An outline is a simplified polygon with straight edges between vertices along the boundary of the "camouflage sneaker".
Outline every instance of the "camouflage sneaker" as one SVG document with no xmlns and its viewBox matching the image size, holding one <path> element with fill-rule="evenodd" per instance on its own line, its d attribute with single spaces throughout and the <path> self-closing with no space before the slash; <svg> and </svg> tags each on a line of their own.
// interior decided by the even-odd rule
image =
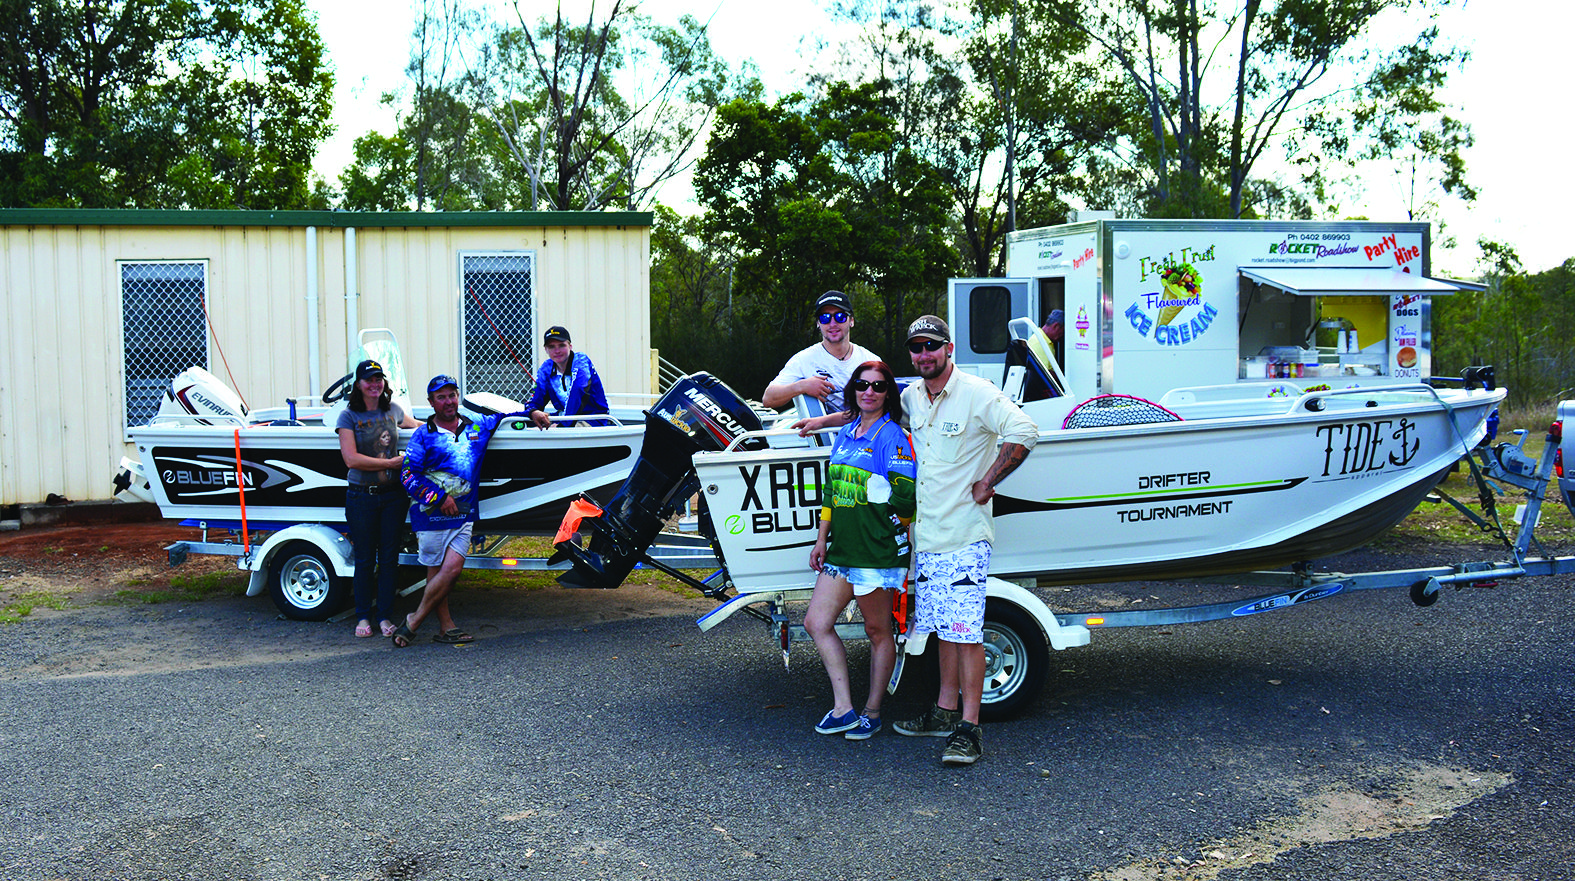
<svg viewBox="0 0 1575 881">
<path fill-rule="evenodd" d="M 967 765 L 976 762 L 982 755 L 982 727 L 965 721 L 960 721 L 955 730 L 950 736 L 941 757 L 942 763 L 950 765 L 956 764 Z"/>
<path fill-rule="evenodd" d="M 893 729 L 899 734 L 909 736 L 947 737 L 953 733 L 962 717 L 960 710 L 951 710 L 940 708 L 937 703 L 919 717 L 914 719 L 894 722 Z"/>
</svg>

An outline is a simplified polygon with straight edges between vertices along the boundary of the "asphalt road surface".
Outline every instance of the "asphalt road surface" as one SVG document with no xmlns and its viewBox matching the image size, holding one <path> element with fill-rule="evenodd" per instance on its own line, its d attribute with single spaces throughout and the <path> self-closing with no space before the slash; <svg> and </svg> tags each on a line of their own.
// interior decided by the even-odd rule
<svg viewBox="0 0 1575 881">
<path fill-rule="evenodd" d="M 460 596 L 455 615 L 488 636 L 469 648 L 351 639 L 348 626 L 280 621 L 265 599 L 217 599 L 184 606 L 94 607 L 34 617 L 0 629 L 0 879 L 508 879 L 512 878 L 805 879 L 1551 879 L 1574 878 L 1575 661 L 1570 579 L 1535 579 L 1455 592 L 1420 610 L 1400 590 L 1369 592 L 1233 622 L 1095 633 L 1091 646 L 1052 655 L 1056 674 L 1039 702 L 1019 720 L 986 725 L 984 759 L 967 769 L 939 765 L 940 740 L 882 735 L 860 744 L 810 731 L 829 704 L 829 688 L 811 645 L 795 646 L 789 673 L 761 625 L 739 618 L 703 635 L 687 614 L 602 621 L 592 614 L 523 629 L 488 625 L 501 611 Z M 921 709 L 932 697 L 910 683 L 887 703 L 888 720 Z M 1108 602 L 1150 602 L 1178 588 L 1139 586 Z M 613 593 L 585 593 L 585 606 L 619 601 Z M 856 691 L 867 652 L 853 648 Z"/>
</svg>

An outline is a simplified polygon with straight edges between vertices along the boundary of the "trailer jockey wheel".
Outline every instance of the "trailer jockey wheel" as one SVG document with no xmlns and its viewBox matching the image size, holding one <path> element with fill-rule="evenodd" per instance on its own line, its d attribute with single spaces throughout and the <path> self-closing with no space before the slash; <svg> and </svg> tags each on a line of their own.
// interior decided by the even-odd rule
<svg viewBox="0 0 1575 881">
<path fill-rule="evenodd" d="M 1437 602 L 1441 591 L 1441 586 L 1435 578 L 1430 578 L 1426 581 L 1415 583 L 1410 590 L 1410 597 L 1415 605 L 1419 607 L 1428 607 Z"/>
</svg>

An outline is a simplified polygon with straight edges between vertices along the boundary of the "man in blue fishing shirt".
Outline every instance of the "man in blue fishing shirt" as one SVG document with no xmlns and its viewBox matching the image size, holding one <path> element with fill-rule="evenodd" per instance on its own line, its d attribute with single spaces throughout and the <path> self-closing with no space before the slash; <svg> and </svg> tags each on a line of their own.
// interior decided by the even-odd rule
<svg viewBox="0 0 1575 881">
<path fill-rule="evenodd" d="M 427 567 L 427 583 L 418 609 L 406 616 L 391 637 L 396 648 L 410 645 L 419 626 L 431 614 L 437 614 L 440 631 L 432 637 L 435 642 L 451 644 L 470 643 L 474 638 L 454 624 L 446 598 L 463 569 L 478 511 L 478 478 L 486 445 L 503 420 L 526 415 L 519 413 L 489 415 L 476 422 L 459 413 L 460 395 L 456 379 L 440 374 L 428 383 L 428 399 L 435 413 L 414 432 L 406 451 L 401 472 L 401 482 L 413 502 L 409 519 L 418 539 L 419 562 Z"/>
</svg>

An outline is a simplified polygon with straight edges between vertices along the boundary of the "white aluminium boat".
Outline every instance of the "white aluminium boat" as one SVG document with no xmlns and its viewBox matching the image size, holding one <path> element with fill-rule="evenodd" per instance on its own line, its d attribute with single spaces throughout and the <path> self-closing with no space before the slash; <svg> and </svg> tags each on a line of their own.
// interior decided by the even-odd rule
<svg viewBox="0 0 1575 881">
<path fill-rule="evenodd" d="M 1000 485 L 993 501 L 997 536 L 992 557 L 992 575 L 1068 584 L 1224 574 L 1300 563 L 1358 547 L 1403 518 L 1454 465 L 1482 441 L 1504 390 L 1406 385 L 1303 392 L 1295 397 L 1269 396 L 1264 384 L 1172 390 L 1159 408 L 1118 395 L 1092 399 L 1076 409 L 1065 396 L 1022 405 L 1041 427 L 1038 443 L 1026 462 Z M 739 428 L 729 434 L 686 432 L 687 441 L 663 428 L 697 409 L 681 387 L 653 407 L 650 432 L 666 435 L 692 453 L 692 476 L 663 468 L 673 486 L 693 481 L 704 502 L 705 525 L 735 590 L 759 593 L 804 586 L 825 484 L 826 447 L 768 448 L 761 440 L 787 433 Z M 595 519 L 618 521 L 608 534 L 636 536 L 649 529 L 635 504 Z M 741 414 L 748 409 L 726 386 L 707 377 L 706 392 L 718 412 Z M 600 542 L 595 527 L 584 559 L 639 553 L 625 541 Z M 660 481 L 630 481 L 622 495 L 666 498 L 672 490 Z M 573 577 L 602 586 L 619 567 L 593 562 Z M 1104 423 L 1110 417 L 1167 420 L 1077 427 L 1092 407 Z M 647 433 L 646 448 L 662 439 Z"/>
<path fill-rule="evenodd" d="M 1249 385 L 1173 390 L 1162 409 L 1117 396 L 1085 402 L 1104 417 L 1144 412 L 1167 421 L 1084 426 L 1064 397 L 1022 405 L 1041 427 L 1038 442 L 1025 464 L 1000 484 L 994 501 L 996 532 L 985 619 L 985 713 L 993 719 L 1013 715 L 1031 704 L 1049 675 L 1048 650 L 1088 644 L 1091 629 L 1116 620 L 1055 613 L 1027 586 L 1191 577 L 1252 572 L 1254 581 L 1287 585 L 1280 592 L 1227 608 L 1203 603 L 1116 626 L 1208 620 L 1288 607 L 1340 593 L 1343 585 L 1306 577 L 1311 561 L 1362 545 L 1407 515 L 1448 470 L 1484 441 L 1503 390 L 1395 385 L 1270 396 L 1271 388 Z M 722 602 L 698 622 L 706 630 L 744 609 L 765 620 L 787 659 L 790 642 L 806 638 L 786 607 L 808 599 L 814 578 L 807 565 L 826 483 L 826 447 L 771 447 L 765 442 L 792 432 L 762 430 L 742 401 L 714 377 L 689 376 L 650 410 L 640 459 L 613 501 L 591 515 L 571 508 L 556 547 L 574 566 L 559 579 L 570 586 L 617 587 L 637 562 L 657 566 Z M 699 492 L 701 528 L 723 568 L 703 582 L 654 561 L 646 550 L 666 519 L 694 492 Z M 926 639 L 907 640 L 902 654 L 923 653 Z M 572 533 L 582 529 L 590 535 L 583 547 Z"/>
<path fill-rule="evenodd" d="M 1486 437 L 1488 417 L 1504 397 L 1503 390 L 1445 390 L 1419 385 L 1308 392 L 1296 397 L 1265 397 L 1261 386 L 1175 390 L 1164 401 L 1175 421 L 1065 428 L 1069 407 L 1064 397 L 1023 405 L 1041 428 L 1038 443 L 1023 465 L 999 485 L 993 504 L 996 529 L 991 574 L 1007 579 L 1032 577 L 1043 585 L 1204 576 L 1283 566 L 1333 555 L 1364 544 L 1408 514 L 1448 470 Z M 752 591 L 802 586 L 816 529 L 824 482 L 825 447 L 696 453 L 693 460 L 722 556 L 735 587 Z M 1118 413 L 1127 403 L 1116 396 L 1110 409 Z"/>
<path fill-rule="evenodd" d="M 211 527 L 238 527 L 244 519 L 250 529 L 264 531 L 299 524 L 344 524 L 346 473 L 335 428 L 336 408 L 319 406 L 247 410 L 233 394 L 206 370 L 191 369 L 176 377 L 159 413 L 149 424 L 128 430 L 140 460 L 126 460 L 117 484 L 125 493 L 157 504 L 166 519 L 197 521 Z M 479 507 L 483 532 L 541 534 L 555 530 L 566 504 L 583 493 L 608 495 L 622 484 L 636 458 L 643 430 L 640 408 L 615 408 L 608 426 L 579 425 L 542 431 L 524 417 L 506 420 L 489 443 L 481 474 Z M 466 396 L 463 407 L 474 416 L 518 409 L 519 403 L 484 394 Z M 430 408 L 414 408 L 418 419 L 430 415 Z M 402 449 L 411 432 L 403 430 Z"/>
</svg>

